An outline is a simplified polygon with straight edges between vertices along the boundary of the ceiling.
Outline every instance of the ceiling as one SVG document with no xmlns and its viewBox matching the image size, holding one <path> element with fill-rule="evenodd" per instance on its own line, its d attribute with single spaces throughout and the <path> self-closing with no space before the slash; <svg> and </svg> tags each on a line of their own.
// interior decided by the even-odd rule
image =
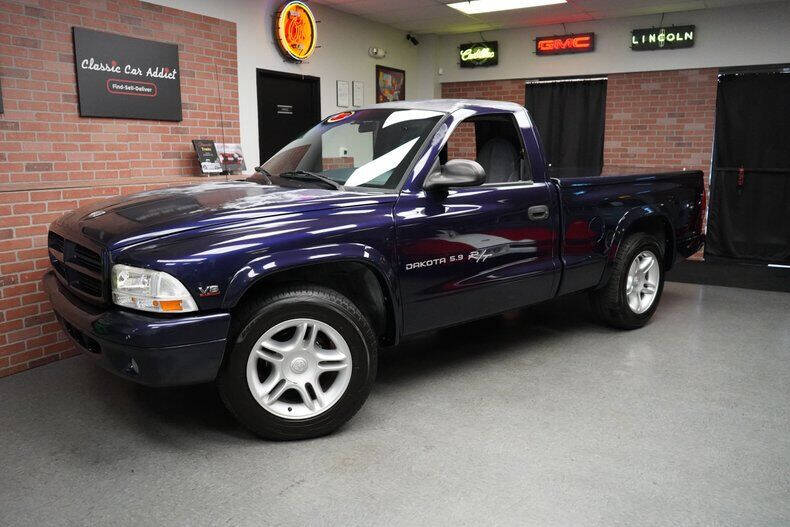
<svg viewBox="0 0 790 527">
<path fill-rule="evenodd" d="M 338 10 L 417 34 L 432 33 L 442 34 L 474 32 L 506 28 L 549 25 L 601 19 L 676 12 L 767 2 L 773 0 L 677 0 L 661 1 L 639 0 L 567 0 L 567 3 L 522 9 L 470 15 L 464 14 L 445 5 L 460 0 L 313 0 L 318 3 L 330 6 Z"/>
</svg>

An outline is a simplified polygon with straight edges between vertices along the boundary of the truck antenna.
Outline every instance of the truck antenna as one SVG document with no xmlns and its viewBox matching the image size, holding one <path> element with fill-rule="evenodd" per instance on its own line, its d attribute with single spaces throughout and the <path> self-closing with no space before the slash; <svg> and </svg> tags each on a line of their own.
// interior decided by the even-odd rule
<svg viewBox="0 0 790 527">
<path fill-rule="evenodd" d="M 223 154 L 226 148 L 226 144 L 227 145 L 225 137 L 224 118 L 223 103 L 219 78 L 218 64 L 215 59 L 214 63 L 215 69 L 215 79 L 217 87 L 218 92 L 219 104 L 220 122 L 222 134 L 222 145 Z M 221 162 L 225 173 L 226 183 L 229 179 L 229 172 L 226 167 L 224 158 L 223 156 Z"/>
</svg>

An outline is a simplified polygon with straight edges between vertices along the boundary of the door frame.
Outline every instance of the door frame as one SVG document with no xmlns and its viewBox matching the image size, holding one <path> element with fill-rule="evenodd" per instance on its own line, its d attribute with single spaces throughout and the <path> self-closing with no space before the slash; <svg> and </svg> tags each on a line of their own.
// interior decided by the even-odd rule
<svg viewBox="0 0 790 527">
<path fill-rule="evenodd" d="M 284 72 L 260 68 L 256 68 L 256 97 L 258 116 L 258 132 L 259 164 L 261 164 L 266 160 L 262 158 L 263 148 L 263 134 L 261 133 L 262 113 L 262 109 L 260 96 L 261 90 L 261 79 L 265 77 L 292 80 L 297 80 L 310 82 L 315 111 L 314 116 L 316 124 L 321 120 L 321 101 L 320 78 L 315 76 Z"/>
</svg>

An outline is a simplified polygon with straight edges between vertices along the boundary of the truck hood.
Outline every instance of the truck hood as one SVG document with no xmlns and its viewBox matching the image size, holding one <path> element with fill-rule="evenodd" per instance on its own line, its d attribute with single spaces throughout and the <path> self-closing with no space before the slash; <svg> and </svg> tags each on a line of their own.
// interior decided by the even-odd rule
<svg viewBox="0 0 790 527">
<path fill-rule="evenodd" d="M 275 216 L 332 208 L 342 208 L 394 201 L 395 195 L 370 192 L 357 192 L 310 188 L 289 188 L 244 181 L 230 182 L 215 182 L 185 187 L 174 187 L 119 197 L 91 204 L 68 213 L 55 223 L 63 229 L 78 232 L 84 236 L 112 249 L 190 230 L 244 222 L 255 222 Z"/>
</svg>

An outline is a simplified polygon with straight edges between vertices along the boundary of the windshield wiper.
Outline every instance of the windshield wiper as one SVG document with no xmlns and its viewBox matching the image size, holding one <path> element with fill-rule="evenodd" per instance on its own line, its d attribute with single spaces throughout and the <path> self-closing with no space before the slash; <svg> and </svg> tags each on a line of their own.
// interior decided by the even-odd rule
<svg viewBox="0 0 790 527">
<path fill-rule="evenodd" d="M 326 184 L 337 190 L 343 190 L 343 186 L 335 181 L 325 176 L 315 173 L 301 170 L 279 173 L 280 178 L 300 180 L 312 179 Z"/>
</svg>

